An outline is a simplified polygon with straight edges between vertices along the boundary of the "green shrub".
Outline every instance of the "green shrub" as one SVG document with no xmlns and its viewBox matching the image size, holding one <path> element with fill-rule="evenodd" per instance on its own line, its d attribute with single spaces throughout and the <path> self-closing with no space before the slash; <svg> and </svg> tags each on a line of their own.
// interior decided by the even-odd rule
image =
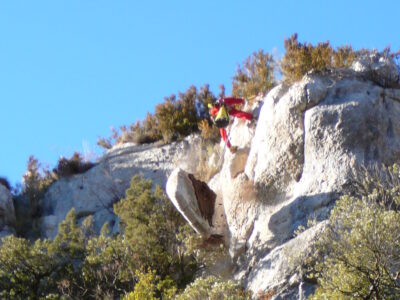
<svg viewBox="0 0 400 300">
<path fill-rule="evenodd" d="M 235 97 L 239 97 L 246 98 L 250 100 L 261 93 L 265 95 L 269 90 L 273 88 L 276 83 L 274 74 L 275 62 L 271 55 L 262 51 L 264 50 L 259 50 L 247 58 L 242 67 L 238 66 L 237 71 L 233 78 L 232 87 L 232 92 Z"/>
<path fill-rule="evenodd" d="M 34 156 L 30 156 L 27 165 L 27 170 L 23 176 L 22 190 L 14 199 L 14 203 L 16 218 L 16 230 L 18 235 L 27 237 L 36 238 L 40 236 L 40 222 L 39 218 L 41 215 L 41 200 L 51 184 L 56 180 L 55 176 L 46 168 L 44 168 Z"/>
<path fill-rule="evenodd" d="M 179 300 L 201 300 L 206 299 L 213 300 L 234 299 L 238 300 L 245 299 L 250 299 L 250 295 L 242 289 L 240 285 L 232 280 L 223 280 L 220 278 L 214 276 L 210 276 L 205 278 L 198 278 L 191 284 L 179 295 L 174 299 Z"/>
<path fill-rule="evenodd" d="M 7 299 L 33 299 L 46 297 L 53 299 L 113 299 L 128 295 L 138 295 L 139 299 L 150 288 L 155 290 L 154 297 L 170 300 L 176 292 L 178 287 L 182 288 L 192 280 L 197 268 L 196 261 L 188 251 L 184 242 L 188 235 L 193 235 L 193 231 L 176 211 L 159 187 L 152 189 L 152 182 L 135 176 L 132 180 L 132 186 L 128 189 L 126 198 L 116 205 L 116 212 L 120 218 L 123 235 L 110 236 L 108 226 L 103 226 L 99 236 L 93 233 L 92 218 L 87 218 L 78 226 L 77 215 L 73 209 L 67 215 L 64 221 L 60 223 L 55 240 L 37 240 L 34 244 L 23 238 L 10 237 L 4 238 L 0 244 L 0 297 Z M 145 274 L 142 270 L 149 270 Z"/>
<path fill-rule="evenodd" d="M 150 300 L 163 299 L 167 300 L 169 299 L 173 299 L 177 291 L 177 289 L 174 281 L 167 277 L 166 279 L 162 280 L 157 275 L 155 271 L 148 269 L 146 273 L 137 270 L 136 274 L 138 281 L 135 287 L 134 291 L 126 295 L 122 300 Z"/>
<path fill-rule="evenodd" d="M 48 291 L 53 290 L 54 286 L 52 282 L 45 280 L 54 269 L 54 266 L 47 250 L 49 241 L 37 241 L 33 245 L 27 240 L 12 236 L 8 236 L 1 239 L 0 254 L 0 297 L 3 299 L 37 299 L 41 296 L 46 296 Z"/>
<path fill-rule="evenodd" d="M 184 253 L 185 247 L 182 241 L 178 239 L 177 234 L 181 228 L 186 226 L 186 223 L 173 206 L 159 186 L 152 190 L 152 182 L 144 179 L 138 176 L 133 176 L 130 187 L 126 192 L 126 197 L 114 205 L 114 210 L 120 219 L 120 227 L 122 228 L 125 238 L 130 245 L 136 259 L 136 269 L 145 270 L 149 268 L 156 271 L 162 278 L 169 274 L 173 274 L 173 279 L 181 286 L 191 280 L 196 266 L 194 260 Z"/>
<path fill-rule="evenodd" d="M 318 261 L 315 267 L 315 272 L 312 276 L 318 280 L 318 287 L 312 299 L 400 299 L 400 284 L 399 280 L 400 268 L 399 264 L 400 258 L 400 212 L 389 208 L 397 208 L 400 204 L 400 189 L 398 184 L 391 187 L 381 183 L 379 178 L 372 180 L 367 178 L 354 196 L 345 196 L 338 200 L 331 214 L 327 228 L 316 245 L 319 254 Z M 392 174 L 399 177 L 398 167 L 397 171 Z M 379 187 L 386 186 L 386 190 Z M 392 178 L 388 178 L 384 176 L 392 182 Z"/>
</svg>

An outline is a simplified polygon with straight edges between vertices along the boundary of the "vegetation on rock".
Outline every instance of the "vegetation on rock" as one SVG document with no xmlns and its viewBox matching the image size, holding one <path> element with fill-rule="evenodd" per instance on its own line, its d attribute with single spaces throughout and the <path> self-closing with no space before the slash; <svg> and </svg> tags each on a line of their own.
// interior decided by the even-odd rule
<svg viewBox="0 0 400 300">
<path fill-rule="evenodd" d="M 336 68 L 349 67 L 351 64 L 359 54 L 359 52 L 354 51 L 351 46 L 346 46 L 340 47 L 335 50 L 332 48 L 328 41 L 326 42 L 319 43 L 315 46 L 308 43 L 299 43 L 297 34 L 293 34 L 289 39 L 285 39 L 284 44 L 286 52 L 281 61 L 281 70 L 286 82 L 291 83 L 300 80 L 307 72 L 312 70 L 319 71 L 325 70 L 331 68 Z"/>
<path fill-rule="evenodd" d="M 336 204 L 329 219 L 329 224 L 316 245 L 319 255 L 312 277 L 318 279 L 318 287 L 312 299 L 399 299 L 400 295 L 400 210 L 400 197 L 399 168 L 395 165 L 392 170 L 393 172 L 386 173 L 385 180 L 395 184 L 382 183 L 379 179 L 366 176 L 359 187 L 355 196 L 343 196 Z"/>
<path fill-rule="evenodd" d="M 259 50 L 247 58 L 242 67 L 239 65 L 237 71 L 233 78 L 232 87 L 232 93 L 235 97 L 239 97 L 251 100 L 256 96 L 260 94 L 264 95 L 276 85 L 274 73 L 275 66 L 276 64 L 271 54 L 266 53 L 262 50 Z"/>
<path fill-rule="evenodd" d="M 74 208 L 69 212 L 64 221 L 60 223 L 57 235 L 53 240 L 38 240 L 31 242 L 26 239 L 13 236 L 3 237 L 0 249 L 0 297 L 6 299 L 48 298 L 53 299 L 113 299 L 121 296 L 127 299 L 171 299 L 194 279 L 198 271 L 204 264 L 206 256 L 199 256 L 195 237 L 193 232 L 175 209 L 159 186 L 153 189 L 152 182 L 134 175 L 125 198 L 115 204 L 114 209 L 120 220 L 121 234 L 111 236 L 106 223 L 98 236 L 94 233 L 92 216 L 87 217 L 79 226 Z"/>
<path fill-rule="evenodd" d="M 68 159 L 63 157 L 60 158 L 57 164 L 56 168 L 53 169 L 53 171 L 57 176 L 58 178 L 72 176 L 72 175 L 84 173 L 90 169 L 94 166 L 94 164 L 90 162 L 84 161 L 80 153 L 76 152 L 72 155 L 72 157 Z"/>
</svg>

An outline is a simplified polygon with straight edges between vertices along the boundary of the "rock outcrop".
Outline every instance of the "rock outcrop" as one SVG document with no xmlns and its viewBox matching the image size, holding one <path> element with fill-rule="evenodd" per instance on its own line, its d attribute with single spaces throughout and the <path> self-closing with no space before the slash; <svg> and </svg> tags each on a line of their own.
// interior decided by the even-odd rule
<svg viewBox="0 0 400 300">
<path fill-rule="evenodd" d="M 231 129 L 231 143 L 240 147 L 235 155 L 226 150 L 222 170 L 207 183 L 216 194 L 216 203 L 222 203 L 227 225 L 226 242 L 233 260 L 238 266 L 234 277 L 241 280 L 254 293 L 273 293 L 276 299 L 299 299 L 312 292 L 312 285 L 302 278 L 297 259 L 307 254 L 313 241 L 322 229 L 333 205 L 340 195 L 346 192 L 346 188 L 359 167 L 374 164 L 390 165 L 400 160 L 400 94 L 398 69 L 390 57 L 375 54 L 359 60 L 349 69 L 327 71 L 323 73 L 309 73 L 300 81 L 291 86 L 280 84 L 268 93 L 264 99 L 255 131 L 249 122 L 236 120 Z M 208 224 L 198 211 L 193 193 L 188 197 L 181 191 L 192 188 L 189 181 L 177 183 L 172 175 L 167 191 L 173 203 L 176 195 L 180 195 L 179 207 L 191 206 L 192 215 L 185 215 L 186 209 L 180 210 L 190 223 L 195 219 L 197 223 Z M 307 227 L 307 220 L 314 220 L 316 224 L 295 238 L 295 231 L 300 225 Z M 213 231 L 205 225 L 200 233 L 208 235 Z M 179 170 L 180 177 L 188 176 L 183 170 Z"/>
<path fill-rule="evenodd" d="M 9 190 L 0 183 L 0 238 L 7 235 L 15 234 L 15 221 L 16 223 L 15 213 L 12 196 Z"/>
<path fill-rule="evenodd" d="M 42 216 L 41 223 L 43 236 L 53 238 L 57 231 L 59 223 L 63 220 L 70 209 L 74 207 L 79 220 L 91 215 L 93 216 L 94 228 L 98 233 L 105 222 L 109 222 L 113 231 L 118 231 L 118 221 L 113 211 L 113 204 L 125 196 L 125 190 L 129 187 L 132 176 L 137 174 L 149 179 L 153 180 L 154 184 L 158 184 L 164 188 L 169 174 L 174 169 L 174 157 L 188 146 L 188 140 L 177 143 L 173 143 L 165 146 L 154 144 L 144 145 L 126 144 L 113 148 L 100 158 L 96 165 L 87 172 L 60 179 L 50 186 L 42 202 Z"/>
</svg>

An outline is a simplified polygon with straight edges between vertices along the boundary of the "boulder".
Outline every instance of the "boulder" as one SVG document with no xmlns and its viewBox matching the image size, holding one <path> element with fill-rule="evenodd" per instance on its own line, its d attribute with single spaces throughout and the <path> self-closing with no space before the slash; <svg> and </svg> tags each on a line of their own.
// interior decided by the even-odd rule
<svg viewBox="0 0 400 300">
<path fill-rule="evenodd" d="M 193 175 L 187 173 L 181 169 L 178 168 L 173 171 L 168 180 L 167 185 L 167 194 L 174 205 L 195 231 L 207 239 L 211 237 L 218 237 L 227 240 L 227 229 L 225 215 L 221 199 L 210 189 L 206 183 L 196 179 Z"/>
</svg>

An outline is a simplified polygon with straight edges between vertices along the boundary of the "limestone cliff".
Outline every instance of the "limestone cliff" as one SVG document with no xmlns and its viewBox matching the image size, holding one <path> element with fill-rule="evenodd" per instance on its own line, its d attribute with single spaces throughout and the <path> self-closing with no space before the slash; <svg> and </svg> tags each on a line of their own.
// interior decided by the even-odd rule
<svg viewBox="0 0 400 300">
<path fill-rule="evenodd" d="M 400 159 L 400 98 L 399 73 L 391 58 L 377 54 L 357 60 L 350 69 L 337 70 L 308 74 L 300 81 L 290 86 L 283 84 L 278 85 L 252 107 L 245 107 L 259 119 L 255 122 L 235 120 L 229 130 L 231 143 L 240 148 L 233 154 L 220 145 L 221 155 L 210 155 L 210 165 L 219 165 L 218 172 L 206 183 L 191 175 L 191 168 L 199 162 L 186 154 L 199 140 L 194 136 L 183 141 L 166 145 L 138 145 L 128 144 L 112 148 L 100 158 L 94 167 L 85 173 L 64 178 L 51 185 L 41 202 L 41 228 L 43 237 L 55 237 L 57 226 L 73 206 L 80 220 L 92 214 L 97 232 L 106 221 L 118 232 L 118 222 L 111 205 L 123 197 L 133 175 L 140 174 L 165 188 L 172 202 L 198 234 L 225 243 L 229 251 L 231 276 L 239 280 L 256 295 L 260 292 L 272 294 L 274 299 L 301 299 L 312 291 L 313 285 L 302 276 L 301 259 L 307 255 L 315 238 L 325 225 L 330 210 L 339 196 L 345 192 L 352 175 L 359 166 L 374 164 L 390 165 Z M 14 234 L 15 215 L 10 192 L 0 185 L 0 235 Z M 296 229 L 307 224 L 308 220 L 315 220 L 314 225 L 298 235 L 294 234 Z"/>
<path fill-rule="evenodd" d="M 345 192 L 352 175 L 361 166 L 372 164 L 390 165 L 400 160 L 400 100 L 399 75 L 396 66 L 390 58 L 376 54 L 362 59 L 354 63 L 351 69 L 335 70 L 322 73 L 308 73 L 301 81 L 289 86 L 282 84 L 272 89 L 264 99 L 255 131 L 247 122 L 236 120 L 231 129 L 232 144 L 241 147 L 235 155 L 226 150 L 221 171 L 208 182 L 209 187 L 217 194 L 216 203 L 221 203 L 220 212 L 214 215 L 215 223 L 226 224 L 225 227 L 208 226 L 201 216 L 195 214 L 197 204 L 194 193 L 182 194 L 182 189 L 190 189 L 190 181 L 176 179 L 186 177 L 186 170 L 178 169 L 171 174 L 167 184 L 167 191 L 174 205 L 179 200 L 179 209 L 197 231 L 203 235 L 222 234 L 236 268 L 234 278 L 241 280 L 256 296 L 258 292 L 274 294 L 275 299 L 298 299 L 308 295 L 314 286 L 301 275 L 301 260 L 310 250 L 310 245 L 323 227 L 330 210 L 339 196 Z M 307 227 L 307 220 L 314 220 L 315 225 L 299 235 L 295 235 L 295 230 L 301 225 Z M 190 209 L 195 217 L 187 213 Z"/>
</svg>

